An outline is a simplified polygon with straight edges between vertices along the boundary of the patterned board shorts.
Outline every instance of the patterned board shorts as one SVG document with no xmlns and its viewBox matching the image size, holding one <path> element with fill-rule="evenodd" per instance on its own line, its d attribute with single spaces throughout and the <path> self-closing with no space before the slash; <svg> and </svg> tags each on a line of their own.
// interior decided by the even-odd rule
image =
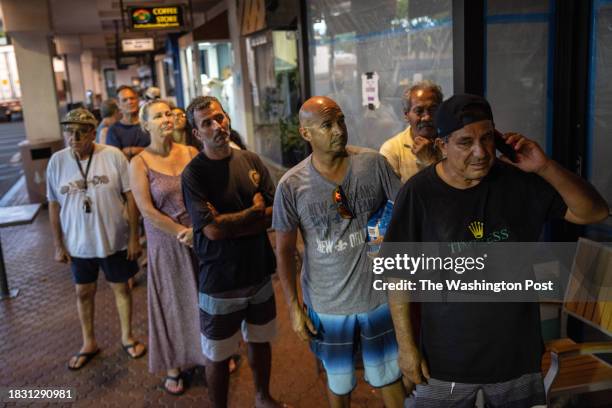
<svg viewBox="0 0 612 408">
<path fill-rule="evenodd" d="M 308 314 L 318 333 L 311 342 L 311 348 L 315 354 L 322 362 L 327 374 L 328 384 L 329 389 L 336 395 L 345 395 L 351 392 L 356 384 L 355 367 L 354 359 L 360 349 L 362 355 L 366 382 L 375 387 L 383 387 L 399 380 L 402 376 L 397 362 L 398 354 L 398 348 L 388 306 L 384 304 L 368 312 L 348 315 L 336 315 L 316 313 L 309 307 Z"/>
<path fill-rule="evenodd" d="M 487 407 L 496 408 L 528 408 L 547 405 L 542 377 L 540 373 L 531 373 L 505 382 L 488 384 L 471 384 L 450 382 L 433 379 L 429 379 L 426 385 L 416 385 L 416 397 L 407 398 L 405 408 L 473 408 L 477 398 L 478 391 L 481 390 Z"/>
<path fill-rule="evenodd" d="M 201 343 L 203 354 L 210 360 L 216 362 L 226 360 L 239 351 L 239 344 L 241 337 L 245 342 L 264 343 L 272 341 L 276 334 L 276 310 L 274 292 L 271 280 L 267 279 L 262 284 L 232 292 L 230 297 L 226 297 L 222 294 L 209 295 L 199 292 Z"/>
</svg>

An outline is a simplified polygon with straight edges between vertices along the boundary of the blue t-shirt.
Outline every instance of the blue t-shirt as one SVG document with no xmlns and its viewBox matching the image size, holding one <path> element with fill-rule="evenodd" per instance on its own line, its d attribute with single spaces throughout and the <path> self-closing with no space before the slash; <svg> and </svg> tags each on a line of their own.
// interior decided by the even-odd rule
<svg viewBox="0 0 612 408">
<path fill-rule="evenodd" d="M 150 143 L 150 136 L 142 130 L 139 124 L 127 125 L 117 122 L 109 128 L 107 135 L 106 144 L 114 146 L 120 149 L 127 147 L 147 147 Z"/>
</svg>

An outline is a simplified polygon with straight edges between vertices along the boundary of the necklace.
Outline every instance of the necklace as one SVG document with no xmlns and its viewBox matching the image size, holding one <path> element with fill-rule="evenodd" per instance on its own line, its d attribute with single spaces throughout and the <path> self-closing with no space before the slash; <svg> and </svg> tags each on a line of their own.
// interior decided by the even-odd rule
<svg viewBox="0 0 612 408">
<path fill-rule="evenodd" d="M 83 208 L 86 213 L 91 213 L 92 202 L 91 197 L 87 196 L 88 186 L 87 178 L 90 168 L 95 149 L 95 146 L 90 155 L 86 166 L 86 170 L 84 172 L 79 159 L 74 155 L 75 160 L 77 164 L 79 171 L 83 178 L 83 189 L 85 193 L 85 196 L 83 204 Z"/>
</svg>

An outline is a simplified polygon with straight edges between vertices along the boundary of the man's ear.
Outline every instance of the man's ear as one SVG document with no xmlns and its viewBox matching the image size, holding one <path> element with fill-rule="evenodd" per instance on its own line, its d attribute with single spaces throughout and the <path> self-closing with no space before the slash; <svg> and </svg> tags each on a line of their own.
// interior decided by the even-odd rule
<svg viewBox="0 0 612 408">
<path fill-rule="evenodd" d="M 304 139 L 309 142 L 310 142 L 311 138 L 310 133 L 307 128 L 303 127 L 299 127 L 299 132 L 303 139 Z"/>
<path fill-rule="evenodd" d="M 444 140 L 443 138 L 437 137 L 436 138 L 434 141 L 435 146 L 436 146 L 441 153 L 442 153 L 443 157 L 446 157 L 447 155 L 447 149 L 448 145 Z"/>
<path fill-rule="evenodd" d="M 192 128 L 192 136 L 197 140 L 201 140 L 198 134 L 198 130 L 196 128 Z"/>
</svg>

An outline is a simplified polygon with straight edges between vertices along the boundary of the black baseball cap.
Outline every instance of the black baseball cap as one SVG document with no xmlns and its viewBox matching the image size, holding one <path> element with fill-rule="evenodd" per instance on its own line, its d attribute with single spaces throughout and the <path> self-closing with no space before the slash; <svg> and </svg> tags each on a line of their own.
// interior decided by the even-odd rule
<svg viewBox="0 0 612 408">
<path fill-rule="evenodd" d="M 438 108 L 434 116 L 434 122 L 438 133 L 438 137 L 444 137 L 449 135 L 453 132 L 462 128 L 467 125 L 484 120 L 493 120 L 491 108 L 487 100 L 481 96 L 469 94 L 456 94 L 443 102 Z"/>
</svg>

